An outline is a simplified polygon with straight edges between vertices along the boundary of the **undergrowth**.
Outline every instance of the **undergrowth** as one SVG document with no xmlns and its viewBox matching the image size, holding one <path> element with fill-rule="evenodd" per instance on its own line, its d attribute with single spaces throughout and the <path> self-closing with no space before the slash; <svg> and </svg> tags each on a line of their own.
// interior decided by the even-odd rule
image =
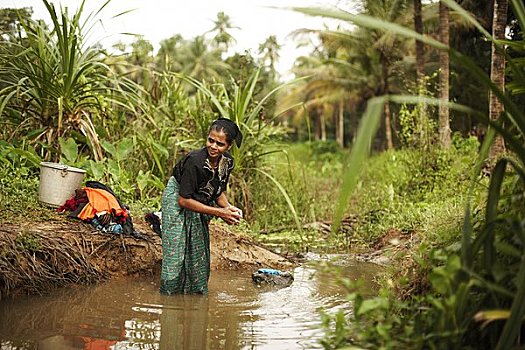
<svg viewBox="0 0 525 350">
<path fill-rule="evenodd" d="M 372 244 L 391 229 L 407 234 L 416 235 L 420 241 L 439 246 L 451 244 L 457 240 L 465 206 L 472 169 L 479 145 L 475 138 L 463 138 L 456 134 L 453 147 L 448 150 L 433 149 L 423 150 L 409 148 L 372 155 L 361 171 L 360 179 L 345 216 L 351 224 L 351 229 L 332 234 L 322 231 L 312 232 L 313 223 L 331 223 L 335 204 L 338 198 L 342 175 L 345 165 L 347 151 L 330 142 L 316 142 L 284 145 L 285 155 L 275 155 L 267 161 L 273 164 L 272 174 L 286 188 L 304 227 L 302 231 L 297 230 L 286 202 L 274 187 L 261 183 L 255 191 L 255 216 L 251 227 L 254 232 L 264 233 L 257 238 L 264 242 L 280 242 L 293 241 L 295 249 L 314 248 L 312 243 L 322 241 L 322 246 L 341 251 Z M 484 190 L 486 181 L 481 179 L 479 188 Z"/>
<path fill-rule="evenodd" d="M 40 221 L 59 220 L 59 216 L 53 211 L 41 204 L 38 200 L 39 174 L 29 167 L 22 166 L 15 168 L 4 164 L 0 166 L 0 223 L 13 223 L 26 220 L 30 218 L 35 221 Z"/>
</svg>

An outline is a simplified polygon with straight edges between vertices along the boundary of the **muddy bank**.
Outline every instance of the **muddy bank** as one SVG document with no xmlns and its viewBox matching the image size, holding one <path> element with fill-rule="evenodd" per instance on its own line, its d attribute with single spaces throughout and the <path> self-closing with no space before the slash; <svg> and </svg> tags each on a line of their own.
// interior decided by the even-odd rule
<svg viewBox="0 0 525 350">
<path fill-rule="evenodd" d="M 357 253 L 353 255 L 357 261 L 374 263 L 378 265 L 385 266 L 390 265 L 397 261 L 404 261 L 411 260 L 410 253 L 416 243 L 414 232 L 405 232 L 395 229 L 389 229 L 372 244 L 370 246 L 366 251 Z"/>
<path fill-rule="evenodd" d="M 10 295 L 25 293 L 32 294 L 46 292 L 53 288 L 73 284 L 86 284 L 121 276 L 140 274 L 153 274 L 159 272 L 162 258 L 160 237 L 153 232 L 145 222 L 135 221 L 133 225 L 145 235 L 143 239 L 125 236 L 102 233 L 96 230 L 90 225 L 74 220 L 52 221 L 43 223 L 1 224 L 0 229 L 0 299 Z M 265 249 L 246 238 L 228 230 L 227 226 L 211 224 L 210 229 L 211 253 L 211 270 L 224 269 L 253 269 L 261 267 L 288 269 L 294 264 L 285 258 Z"/>
</svg>

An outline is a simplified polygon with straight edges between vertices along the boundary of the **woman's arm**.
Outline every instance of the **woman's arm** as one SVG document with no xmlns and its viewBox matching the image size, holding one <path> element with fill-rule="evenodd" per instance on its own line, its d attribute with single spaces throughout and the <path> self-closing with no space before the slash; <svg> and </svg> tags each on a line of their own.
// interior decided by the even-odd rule
<svg viewBox="0 0 525 350">
<path fill-rule="evenodd" d="M 225 208 L 230 207 L 231 205 L 228 200 L 226 195 L 224 191 L 219 195 L 219 196 L 216 201 L 216 202 L 220 207 Z"/>
<path fill-rule="evenodd" d="M 222 195 L 216 200 L 220 207 L 214 207 L 206 205 L 194 199 L 190 198 L 185 198 L 179 195 L 178 203 L 180 207 L 196 212 L 200 213 L 219 217 L 226 221 L 228 224 L 238 223 L 242 215 L 237 211 L 235 207 L 231 206 L 224 207 L 220 205 L 225 203 L 222 199 L 219 204 L 219 200 Z M 227 206 L 229 204 L 226 198 Z"/>
<path fill-rule="evenodd" d="M 230 204 L 224 191 L 219 196 L 216 201 L 219 206 L 221 207 L 230 209 L 236 211 L 240 216 L 242 219 L 243 215 L 242 210 Z"/>
</svg>

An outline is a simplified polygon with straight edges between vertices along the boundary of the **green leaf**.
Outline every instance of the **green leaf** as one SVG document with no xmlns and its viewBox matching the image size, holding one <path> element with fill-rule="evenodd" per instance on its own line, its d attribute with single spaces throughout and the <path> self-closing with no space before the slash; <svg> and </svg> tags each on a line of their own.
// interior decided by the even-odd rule
<svg viewBox="0 0 525 350">
<path fill-rule="evenodd" d="M 109 142 L 105 140 L 104 139 L 101 143 L 102 148 L 108 153 L 112 156 L 115 156 L 117 153 L 115 146 Z"/>
<path fill-rule="evenodd" d="M 36 154 L 34 150 L 29 151 L 20 149 L 18 148 L 12 148 L 11 152 L 20 156 L 30 162 L 32 166 L 36 167 L 40 167 L 41 158 Z"/>
<path fill-rule="evenodd" d="M 133 151 L 134 144 L 132 139 L 130 138 L 123 138 L 118 144 L 116 148 L 116 152 L 114 155 L 117 159 L 117 160 L 121 161 L 125 159 L 127 155 Z"/>
<path fill-rule="evenodd" d="M 96 162 L 92 160 L 89 160 L 89 168 L 95 180 L 101 180 L 103 177 L 105 173 L 105 167 L 103 163 L 101 162 Z"/>
<path fill-rule="evenodd" d="M 341 191 L 340 192 L 334 217 L 334 223 L 332 227 L 332 232 L 337 232 L 340 224 L 351 193 L 356 184 L 358 174 L 368 154 L 372 139 L 377 131 L 384 104 L 386 101 L 386 97 L 376 97 L 368 100 L 367 108 L 358 129 L 356 140 L 351 152 L 348 163 L 348 169 L 344 175 Z"/>
<path fill-rule="evenodd" d="M 139 189 L 141 193 L 142 194 L 148 185 L 149 183 L 150 171 L 148 171 L 145 173 L 141 170 L 140 170 L 137 176 L 136 181 Z"/>
<path fill-rule="evenodd" d="M 496 350 L 511 349 L 516 342 L 516 340 L 520 333 L 525 313 L 525 258 L 522 256 L 517 278 L 517 284 L 519 287 L 515 295 L 512 303 L 510 316 L 506 322 L 498 342 Z"/>
<path fill-rule="evenodd" d="M 65 141 L 63 138 L 59 138 L 59 142 L 61 151 L 61 153 L 65 158 L 69 164 L 74 164 L 77 159 L 78 155 L 78 146 L 74 139 L 72 138 L 67 138 Z"/>
<path fill-rule="evenodd" d="M 371 311 L 378 309 L 385 309 L 389 306 L 387 302 L 384 298 L 378 297 L 377 298 L 369 299 L 364 300 L 357 311 L 357 316 L 362 315 L 370 312 Z"/>
<path fill-rule="evenodd" d="M 118 181 L 120 176 L 120 168 L 118 162 L 112 159 L 108 160 L 108 170 L 111 175 L 114 179 Z"/>
<path fill-rule="evenodd" d="M 497 211 L 501 188 L 507 164 L 506 159 L 501 159 L 497 163 L 492 172 L 486 208 L 485 224 L 486 226 L 485 230 L 487 231 L 484 241 L 484 264 L 486 271 L 490 271 L 496 257 L 496 251 L 494 245 L 495 238 L 494 235 L 494 228 L 498 210 Z"/>
</svg>

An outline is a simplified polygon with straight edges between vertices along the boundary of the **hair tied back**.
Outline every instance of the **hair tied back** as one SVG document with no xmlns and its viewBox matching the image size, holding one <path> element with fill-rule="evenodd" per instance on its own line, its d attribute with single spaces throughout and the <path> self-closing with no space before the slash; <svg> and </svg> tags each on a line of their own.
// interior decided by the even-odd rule
<svg viewBox="0 0 525 350">
<path fill-rule="evenodd" d="M 239 148 L 241 145 L 243 140 L 243 136 L 237 124 L 231 120 L 226 118 L 220 117 L 211 124 L 210 129 L 214 128 L 218 130 L 224 130 L 225 134 L 227 134 L 229 142 L 234 141 Z"/>
</svg>

